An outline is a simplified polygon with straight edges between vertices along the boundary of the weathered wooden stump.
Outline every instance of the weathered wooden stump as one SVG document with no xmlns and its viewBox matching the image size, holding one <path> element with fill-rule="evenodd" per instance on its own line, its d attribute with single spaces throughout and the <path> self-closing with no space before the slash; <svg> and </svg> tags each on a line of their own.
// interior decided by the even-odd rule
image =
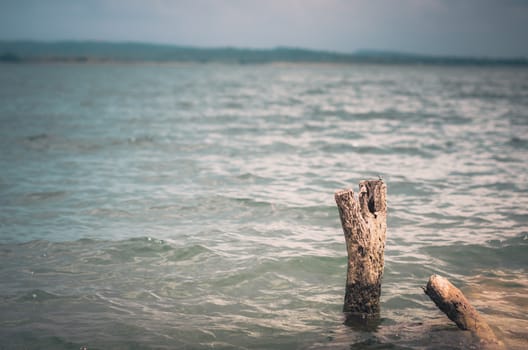
<svg viewBox="0 0 528 350">
<path fill-rule="evenodd" d="M 469 331 L 480 340 L 484 348 L 500 349 L 504 346 L 497 338 L 493 331 L 485 320 L 469 302 L 460 290 L 450 283 L 446 278 L 436 275 L 432 275 L 424 289 L 425 294 L 428 295 L 441 311 L 445 313 L 460 329 Z"/>
<path fill-rule="evenodd" d="M 343 311 L 363 317 L 375 316 L 379 314 L 380 309 L 379 302 L 381 291 L 381 282 L 384 265 L 384 252 L 386 236 L 386 184 L 381 180 L 366 180 L 360 182 L 358 198 L 356 200 L 352 189 L 339 190 L 335 194 L 335 199 L 338 207 L 345 238 L 348 256 L 347 278 L 346 285 Z"/>
</svg>

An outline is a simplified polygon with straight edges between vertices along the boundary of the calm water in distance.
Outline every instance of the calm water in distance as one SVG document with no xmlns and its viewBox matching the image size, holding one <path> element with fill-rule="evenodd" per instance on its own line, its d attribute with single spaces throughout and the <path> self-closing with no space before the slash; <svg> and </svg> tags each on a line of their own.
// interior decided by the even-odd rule
<svg viewBox="0 0 528 350">
<path fill-rule="evenodd" d="M 528 348 L 528 72 L 527 68 L 371 65 L 69 64 L 16 65 L 0 64 L 0 349 L 232 349 L 464 349 L 473 346 L 468 334 L 458 330 L 421 291 L 431 273 L 441 274 L 457 285 L 483 314 L 510 350 Z M 388 186 L 388 228 L 380 321 L 369 329 L 343 324 L 342 307 L 346 269 L 346 251 L 333 192 L 381 175 Z"/>
</svg>

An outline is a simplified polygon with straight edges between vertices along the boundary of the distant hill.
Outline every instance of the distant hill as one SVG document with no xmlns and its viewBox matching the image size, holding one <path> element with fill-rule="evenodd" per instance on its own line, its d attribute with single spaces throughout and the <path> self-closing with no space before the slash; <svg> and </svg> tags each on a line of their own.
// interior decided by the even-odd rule
<svg viewBox="0 0 528 350">
<path fill-rule="evenodd" d="M 216 62 L 245 64 L 256 63 L 287 62 L 328 63 L 381 63 L 418 64 L 499 65 L 528 65 L 528 58 L 501 59 L 427 56 L 394 52 L 365 50 L 350 54 L 285 47 L 279 47 L 272 49 L 252 49 L 225 47 L 221 48 L 205 48 L 129 42 L 65 41 L 51 42 L 29 41 L 0 41 L 0 62 L 8 63 L 39 62 L 103 62 L 108 61 L 131 62 Z"/>
</svg>

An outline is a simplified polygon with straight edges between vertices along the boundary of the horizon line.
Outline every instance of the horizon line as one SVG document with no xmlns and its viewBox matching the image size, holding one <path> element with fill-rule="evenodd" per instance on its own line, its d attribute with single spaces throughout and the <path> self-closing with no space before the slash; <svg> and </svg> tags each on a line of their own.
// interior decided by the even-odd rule
<svg viewBox="0 0 528 350">
<path fill-rule="evenodd" d="M 350 52 L 333 50 L 320 49 L 298 46 L 279 45 L 270 47 L 255 47 L 230 45 L 208 46 L 178 44 L 149 41 L 129 40 L 76 39 L 54 39 L 50 40 L 34 39 L 6 39 L 0 38 L 0 43 L 21 44 L 51 45 L 58 44 L 99 44 L 111 46 L 112 45 L 132 45 L 157 47 L 194 50 L 222 50 L 266 52 L 283 50 L 302 51 L 310 53 L 328 54 L 338 56 L 358 59 L 398 59 L 402 60 L 411 59 L 433 61 L 437 60 L 458 61 L 517 62 L 521 61 L 526 64 L 528 63 L 528 56 L 503 56 L 448 54 L 431 54 L 387 49 L 367 48 L 358 49 Z M 0 52 L 1 56 L 10 52 Z"/>
<path fill-rule="evenodd" d="M 428 59 L 484 60 L 491 61 L 505 61 L 524 60 L 528 61 L 528 56 L 502 56 L 480 55 L 448 54 L 421 53 L 419 52 L 394 49 L 376 48 L 359 48 L 353 51 L 344 51 L 328 49 L 323 49 L 289 45 L 279 45 L 268 47 L 259 47 L 228 45 L 213 45 L 209 46 L 167 43 L 150 41 L 132 40 L 117 40 L 91 39 L 53 39 L 49 40 L 35 39 L 8 39 L 0 38 L 0 43 L 25 43 L 48 44 L 75 43 L 92 43 L 114 45 L 138 45 L 180 48 L 202 50 L 223 50 L 230 49 L 244 51 L 271 51 L 283 49 L 294 50 L 318 53 L 324 53 L 347 56 L 358 57 L 374 57 L 391 56 L 410 57 Z"/>
</svg>

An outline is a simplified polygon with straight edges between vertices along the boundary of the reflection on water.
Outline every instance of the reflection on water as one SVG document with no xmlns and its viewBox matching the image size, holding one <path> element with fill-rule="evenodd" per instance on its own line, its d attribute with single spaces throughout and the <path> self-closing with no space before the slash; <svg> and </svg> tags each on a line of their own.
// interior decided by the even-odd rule
<svg viewBox="0 0 528 350">
<path fill-rule="evenodd" d="M 466 349 L 475 341 L 452 325 L 420 289 L 434 272 L 447 277 L 465 293 L 511 350 L 528 348 L 527 289 L 528 155 L 528 71 L 524 68 L 363 65 L 55 65 L 0 65 L 0 343 L 7 349 L 211 348 Z M 349 324 L 342 312 L 347 255 L 333 195 L 335 190 L 356 185 L 360 180 L 381 174 L 388 186 L 388 229 L 380 320 L 367 329 Z"/>
</svg>

